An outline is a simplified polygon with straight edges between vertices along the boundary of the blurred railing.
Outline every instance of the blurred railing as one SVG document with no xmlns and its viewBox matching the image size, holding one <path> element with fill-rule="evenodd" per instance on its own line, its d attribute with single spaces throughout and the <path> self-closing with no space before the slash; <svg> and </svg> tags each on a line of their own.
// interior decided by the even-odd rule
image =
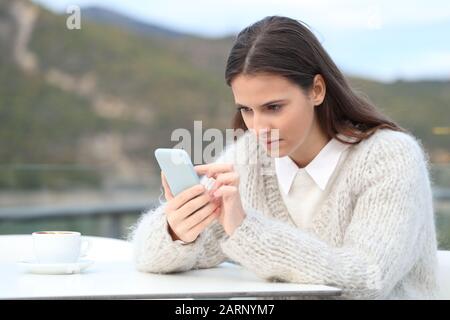
<svg viewBox="0 0 450 320">
<path fill-rule="evenodd" d="M 159 202 L 156 196 L 146 196 L 145 201 L 133 199 L 125 202 L 111 201 L 107 203 L 103 200 L 96 203 L 83 203 L 76 205 L 60 205 L 44 206 L 40 205 L 22 206 L 0 206 L 0 233 L 27 233 L 41 229 L 69 228 L 78 230 L 88 234 L 117 238 L 125 238 L 131 225 L 135 224 L 142 213 L 157 206 Z M 443 187 L 433 187 L 433 195 L 441 237 L 441 242 L 450 249 L 450 224 L 450 188 L 445 183 Z M 439 183 L 446 182 L 450 171 L 450 166 L 439 166 L 434 174 Z M 114 200 L 113 196 L 105 198 Z"/>
<path fill-rule="evenodd" d="M 433 189 L 433 196 L 435 201 L 439 201 L 450 200 L 450 188 L 441 188 L 437 187 Z"/>
<path fill-rule="evenodd" d="M 159 177 L 153 178 L 150 167 L 138 168 L 142 179 L 147 181 L 147 185 L 139 185 L 138 181 L 131 185 L 122 185 L 115 182 L 111 183 L 110 178 L 114 174 L 114 169 L 107 165 L 90 166 L 86 165 L 20 164 L 16 165 L 0 165 L 0 230 L 0 234 L 7 234 L 27 233 L 38 230 L 74 229 L 90 235 L 123 238 L 127 235 L 126 228 L 138 219 L 143 212 L 157 205 L 158 200 L 153 191 L 158 189 Z"/>
<path fill-rule="evenodd" d="M 115 238 L 124 238 L 124 233 L 123 229 L 124 221 L 124 217 L 134 217 L 135 221 L 144 212 L 157 206 L 159 202 L 156 200 L 137 203 L 113 204 L 102 204 L 90 205 L 70 206 L 48 207 L 30 207 L 0 208 L 0 222 L 10 221 L 11 222 L 29 222 L 31 225 L 35 221 L 43 219 L 52 219 L 56 218 L 73 219 L 79 219 L 84 217 L 106 219 L 107 221 L 107 226 L 103 231 L 102 235 Z M 436 189 L 434 192 L 434 199 L 435 203 L 446 202 L 450 201 L 450 189 Z M 133 218 L 129 221 L 132 222 Z"/>
<path fill-rule="evenodd" d="M 145 211 L 156 206 L 159 202 L 155 201 L 149 202 L 123 204 L 102 204 L 79 206 L 41 207 L 30 207 L 0 208 L 0 221 L 21 222 L 28 222 L 32 225 L 35 220 L 60 218 L 71 219 L 80 219 L 84 217 L 88 217 L 94 219 L 106 220 L 107 227 L 103 229 L 102 235 L 115 238 L 124 238 L 123 225 L 123 218 L 132 215 L 136 215 L 136 218 Z"/>
</svg>

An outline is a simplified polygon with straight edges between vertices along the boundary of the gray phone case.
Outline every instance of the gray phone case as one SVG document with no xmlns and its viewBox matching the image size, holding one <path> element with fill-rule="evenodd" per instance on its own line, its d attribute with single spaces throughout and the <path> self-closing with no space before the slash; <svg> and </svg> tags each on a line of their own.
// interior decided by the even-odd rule
<svg viewBox="0 0 450 320">
<path fill-rule="evenodd" d="M 191 187 L 197 184 L 200 184 L 200 180 L 195 170 L 188 153 L 184 150 L 180 149 L 157 148 L 154 153 L 158 163 L 169 185 L 171 191 L 174 196 Z"/>
</svg>

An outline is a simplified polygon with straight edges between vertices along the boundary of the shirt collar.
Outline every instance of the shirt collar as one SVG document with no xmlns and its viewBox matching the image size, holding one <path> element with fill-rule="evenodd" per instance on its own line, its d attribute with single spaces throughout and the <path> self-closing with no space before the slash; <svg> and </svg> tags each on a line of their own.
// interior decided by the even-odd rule
<svg viewBox="0 0 450 320">
<path fill-rule="evenodd" d="M 343 143 L 333 137 L 321 150 L 311 162 L 303 169 L 307 172 L 322 191 L 325 190 L 327 184 L 338 163 L 340 156 L 350 145 Z M 275 169 L 279 183 L 284 193 L 288 194 L 297 173 L 300 169 L 289 156 L 284 156 L 286 157 L 275 158 Z"/>
</svg>

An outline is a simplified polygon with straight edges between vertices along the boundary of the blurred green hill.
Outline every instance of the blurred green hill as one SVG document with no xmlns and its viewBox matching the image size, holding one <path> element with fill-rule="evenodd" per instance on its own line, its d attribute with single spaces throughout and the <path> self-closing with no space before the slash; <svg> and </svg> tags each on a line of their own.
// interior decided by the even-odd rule
<svg viewBox="0 0 450 320">
<path fill-rule="evenodd" d="M 53 187 L 60 188 L 69 182 L 87 186 L 99 186 L 105 184 L 144 184 L 148 177 L 142 175 L 142 169 L 147 168 L 159 172 L 153 159 L 153 150 L 158 147 L 175 145 L 170 140 L 171 132 L 176 128 L 193 129 L 193 120 L 203 120 L 203 129 L 214 127 L 224 129 L 229 127 L 234 108 L 231 91 L 224 83 L 225 62 L 234 38 L 210 39 L 179 33 L 149 28 L 134 24 L 119 15 L 92 9 L 83 21 L 81 30 L 66 29 L 66 15 L 58 15 L 26 1 L 0 1 L 0 189 Z M 350 78 L 355 90 L 362 91 L 388 115 L 405 127 L 413 131 L 421 140 L 435 162 L 450 162 L 450 135 L 436 134 L 434 127 L 450 127 L 450 81 L 443 82 L 433 81 L 382 83 L 364 79 Z M 42 164 L 58 166 L 75 166 L 88 169 L 49 175 L 26 169 L 28 164 Z M 108 166 L 108 173 L 88 168 L 102 168 Z"/>
</svg>

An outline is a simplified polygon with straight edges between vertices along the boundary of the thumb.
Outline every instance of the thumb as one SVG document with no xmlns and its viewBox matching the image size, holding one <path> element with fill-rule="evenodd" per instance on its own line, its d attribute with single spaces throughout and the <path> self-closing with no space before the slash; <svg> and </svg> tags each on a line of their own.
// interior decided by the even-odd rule
<svg viewBox="0 0 450 320">
<path fill-rule="evenodd" d="M 225 199 L 233 197 L 237 195 L 238 194 L 238 190 L 237 187 L 228 185 L 223 185 L 217 189 L 214 193 L 213 195 L 216 197 L 222 197 Z"/>
</svg>

